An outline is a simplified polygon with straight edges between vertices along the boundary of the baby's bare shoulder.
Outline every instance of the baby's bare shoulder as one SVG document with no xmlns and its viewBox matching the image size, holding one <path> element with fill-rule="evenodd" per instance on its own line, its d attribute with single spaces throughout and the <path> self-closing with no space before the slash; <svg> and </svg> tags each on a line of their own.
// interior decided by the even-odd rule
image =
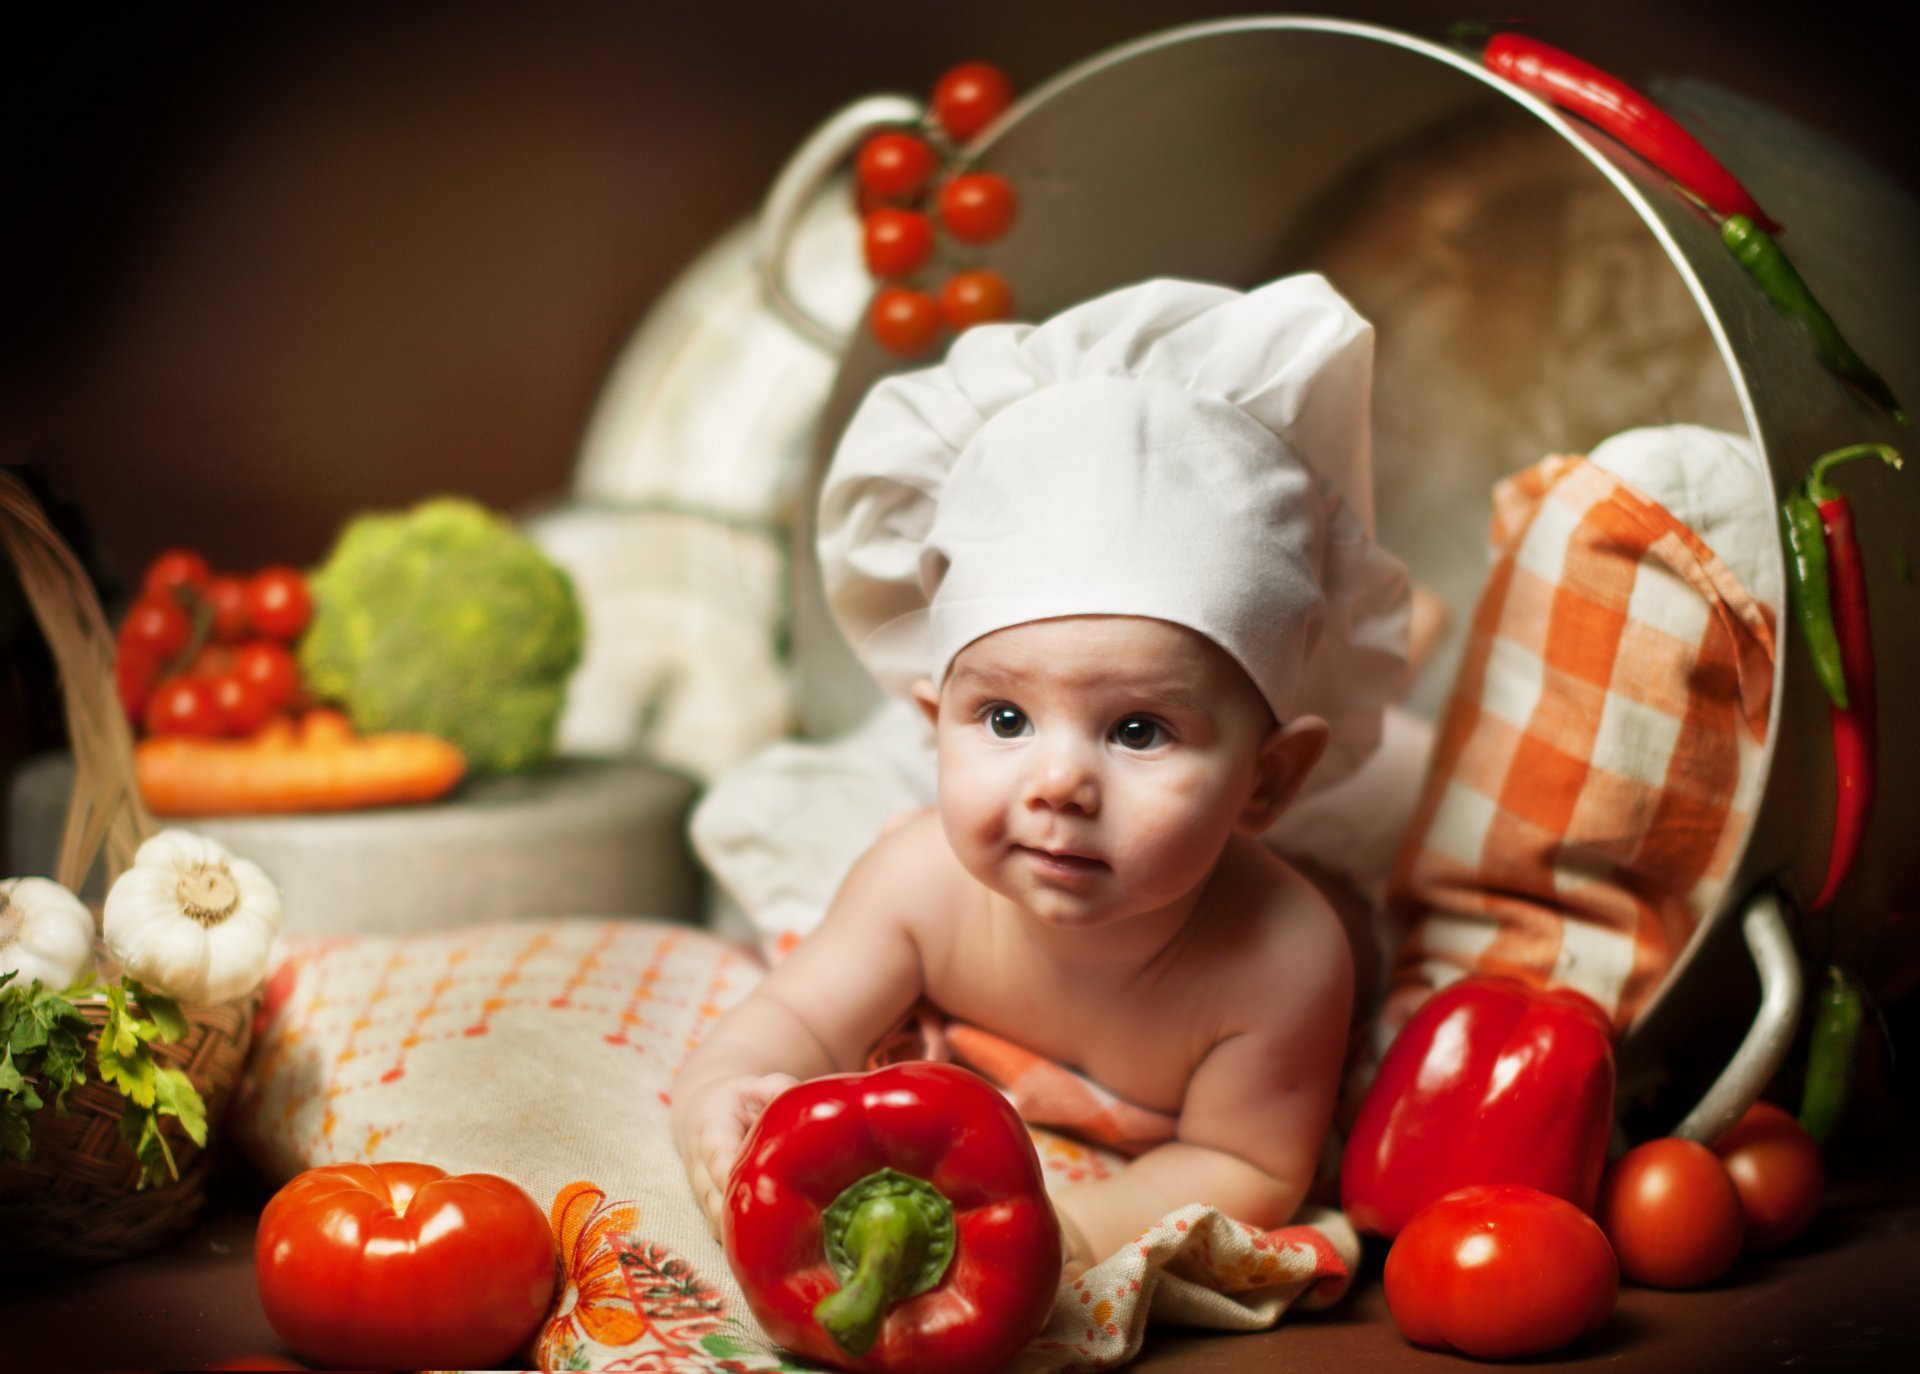
<svg viewBox="0 0 1920 1374">
<path fill-rule="evenodd" d="M 959 899 L 966 875 L 948 845 L 937 815 L 930 812 L 909 818 L 882 835 L 856 863 L 844 881 L 834 905 L 836 912 L 849 912 L 863 919 L 887 919 L 912 927 L 924 927 L 927 920 Z"/>
<path fill-rule="evenodd" d="M 1208 925 L 1216 935 L 1206 957 L 1217 966 L 1220 990 L 1238 1004 L 1272 1013 L 1276 1001 L 1313 1005 L 1321 1011 L 1331 1002 L 1349 1000 L 1352 992 L 1352 950 L 1336 908 L 1315 883 L 1260 842 L 1251 840 L 1230 847 L 1209 893 Z"/>
</svg>

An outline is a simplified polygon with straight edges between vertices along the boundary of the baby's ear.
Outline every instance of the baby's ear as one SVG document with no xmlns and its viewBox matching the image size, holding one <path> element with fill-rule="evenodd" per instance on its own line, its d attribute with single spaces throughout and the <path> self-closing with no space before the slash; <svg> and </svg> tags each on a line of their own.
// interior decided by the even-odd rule
<svg viewBox="0 0 1920 1374">
<path fill-rule="evenodd" d="M 937 726 L 939 697 L 938 690 L 929 678 L 922 678 L 915 681 L 911 688 L 911 694 L 930 724 Z"/>
<path fill-rule="evenodd" d="M 1287 808 L 1324 751 L 1330 738 L 1329 726 L 1318 716 L 1300 716 L 1284 725 L 1274 725 L 1262 742 L 1257 762 L 1255 784 L 1236 828 L 1242 834 L 1259 835 L 1269 828 Z"/>
</svg>

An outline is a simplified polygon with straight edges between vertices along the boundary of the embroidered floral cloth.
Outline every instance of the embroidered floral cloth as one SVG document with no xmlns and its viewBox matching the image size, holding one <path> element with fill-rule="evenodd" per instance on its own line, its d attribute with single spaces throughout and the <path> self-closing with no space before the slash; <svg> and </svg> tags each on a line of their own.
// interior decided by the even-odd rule
<svg viewBox="0 0 1920 1374">
<path fill-rule="evenodd" d="M 559 919 L 396 938 L 286 938 L 262 1010 L 255 1056 L 237 1097 L 231 1125 L 259 1165 L 275 1178 L 324 1162 L 405 1158 L 512 1177 L 550 1212 L 564 1276 L 555 1305 L 527 1353 L 541 1368 L 732 1374 L 800 1368 L 761 1335 L 689 1191 L 667 1124 L 673 1077 L 705 1029 L 758 981 L 758 960 L 698 929 L 658 922 Z M 1258 1232 L 1202 1206 L 1168 1215 L 1134 1242 L 1060 1290 L 1050 1325 L 1014 1367 L 1024 1372 L 1109 1369 L 1133 1358 L 1151 1320 L 1247 1331 L 1269 1326 L 1292 1306 L 1321 1307 L 1343 1294 L 1360 1255 L 1357 1238 L 1338 1213 L 1315 1213 L 1274 1232 Z M 1101 1178 L 1123 1163 L 1119 1154 L 1039 1129 L 1034 1142 L 1052 1184 Z"/>
</svg>

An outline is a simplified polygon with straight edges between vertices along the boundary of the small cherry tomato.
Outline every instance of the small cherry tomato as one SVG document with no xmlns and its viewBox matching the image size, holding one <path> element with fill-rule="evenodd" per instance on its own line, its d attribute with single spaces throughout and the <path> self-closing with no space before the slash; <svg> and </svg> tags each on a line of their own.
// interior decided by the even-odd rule
<svg viewBox="0 0 1920 1374">
<path fill-rule="evenodd" d="M 167 594 L 140 597 L 133 604 L 118 630 L 119 645 L 139 645 L 161 662 L 173 658 L 186 647 L 192 632 L 191 622 L 179 603 Z"/>
<path fill-rule="evenodd" d="M 212 612 L 212 631 L 214 638 L 224 643 L 235 643 L 245 638 L 250 631 L 247 609 L 246 579 L 229 575 L 216 575 L 211 578 L 202 595 Z"/>
<path fill-rule="evenodd" d="M 1417 1211 L 1395 1238 L 1384 1268 L 1384 1291 L 1390 1312 L 1403 1334 L 1418 1345 L 1455 1349 L 1480 1359 L 1498 1359 L 1545 1354 L 1602 1328 L 1614 1309 L 1620 1280 L 1613 1253 L 1599 1227 L 1573 1204 L 1523 1184 L 1477 1185 L 1450 1193 Z"/>
<path fill-rule="evenodd" d="M 1744 1227 L 1741 1202 L 1734 1184 L 1713 1152 L 1693 1141 L 1670 1136 L 1646 1142 L 1629 1151 L 1611 1167 L 1603 1179 L 1595 1215 L 1614 1248 L 1624 1278 L 1643 1285 L 1673 1289 L 1699 1288 L 1723 1276 L 1740 1252 Z"/>
<path fill-rule="evenodd" d="M 177 675 L 158 684 L 147 703 L 143 720 L 150 734 L 171 734 L 213 737 L 223 733 L 223 719 L 210 682 L 204 679 Z"/>
<path fill-rule="evenodd" d="M 890 131 L 874 135 L 863 144 L 856 157 L 855 170 L 856 185 L 861 193 L 878 201 L 908 201 L 920 195 L 931 181 L 937 165 L 934 152 L 922 138 L 904 132 Z"/>
<path fill-rule="evenodd" d="M 1014 310 L 1011 290 L 1002 276 L 990 270 L 981 269 L 957 274 L 943 284 L 939 298 L 942 315 L 948 327 L 957 333 L 976 324 L 1010 319 Z"/>
<path fill-rule="evenodd" d="M 256 640 L 243 645 L 234 651 L 232 671 L 236 676 L 258 688 L 267 699 L 270 710 L 279 710 L 292 702 L 299 688 L 299 674 L 296 661 L 285 646 L 270 640 Z"/>
<path fill-rule="evenodd" d="M 220 714 L 223 734 L 243 737 L 254 734 L 273 716 L 276 706 L 261 687 L 232 672 L 209 679 L 213 695 Z"/>
<path fill-rule="evenodd" d="M 187 665 L 186 671 L 187 675 L 211 680 L 232 671 L 234 661 L 233 646 L 211 642 L 201 646 Z"/>
<path fill-rule="evenodd" d="M 917 212 L 884 207 L 870 212 L 863 222 L 863 253 L 870 274 L 886 280 L 897 280 L 910 276 L 925 264 L 931 253 L 933 244 L 932 226 L 926 216 Z"/>
<path fill-rule="evenodd" d="M 164 551 L 150 562 L 143 577 L 142 596 L 194 597 L 203 593 L 212 575 L 207 559 L 191 549 L 176 548 Z"/>
<path fill-rule="evenodd" d="M 312 605 L 305 578 L 298 570 L 283 566 L 273 566 L 261 570 L 247 581 L 245 591 L 247 620 L 256 632 L 283 641 L 295 640 L 304 629 L 311 615 Z"/>
<path fill-rule="evenodd" d="M 158 680 L 161 664 L 155 655 L 143 645 L 122 642 L 116 652 L 114 665 L 117 694 L 129 721 L 136 724 L 141 720 Z"/>
<path fill-rule="evenodd" d="M 1768 1103 L 1755 1103 L 1714 1148 L 1740 1197 L 1745 1224 L 1747 1246 L 1761 1252 L 1780 1249 L 1799 1237 L 1812 1222 L 1819 1209 L 1826 1178 L 1820 1149 L 1809 1132 L 1787 1111 Z"/>
<path fill-rule="evenodd" d="M 269 1200 L 260 1217 L 255 1244 L 256 1279 L 263 1308 L 276 1333 L 303 1356 L 329 1369 L 502 1368 L 545 1317 L 554 1285 L 555 1250 L 547 1218 L 531 1198 L 511 1180 L 484 1173 L 454 1175 L 418 1162 L 317 1166 L 297 1176 Z"/>
<path fill-rule="evenodd" d="M 932 297 L 925 293 L 898 287 L 883 288 L 876 296 L 869 314 L 870 327 L 879 344 L 895 355 L 909 357 L 924 353 L 935 343 L 939 332 L 939 310 Z"/>
<path fill-rule="evenodd" d="M 1012 103 L 1013 89 L 1010 81 L 998 68 L 983 62 L 969 62 L 954 67 L 939 77 L 930 104 L 934 119 L 955 142 L 966 143 L 987 128 Z"/>
<path fill-rule="evenodd" d="M 953 237 L 965 243 L 977 245 L 988 243 L 1002 236 L 1012 224 L 1017 210 L 1017 197 L 1011 185 L 1003 178 L 990 173 L 968 173 L 953 178 L 944 184 L 939 193 L 938 208 L 942 224 Z"/>
</svg>

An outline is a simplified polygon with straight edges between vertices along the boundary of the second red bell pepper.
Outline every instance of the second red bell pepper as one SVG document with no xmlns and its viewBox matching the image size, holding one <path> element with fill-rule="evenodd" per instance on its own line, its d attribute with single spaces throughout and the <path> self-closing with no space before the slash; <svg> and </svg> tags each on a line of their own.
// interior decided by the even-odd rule
<svg viewBox="0 0 1920 1374">
<path fill-rule="evenodd" d="M 1611 1023 L 1596 1003 L 1571 989 L 1536 990 L 1515 979 L 1480 975 L 1462 979 L 1430 997 L 1411 1017 L 1385 1056 L 1348 1137 L 1341 1174 L 1342 1206 L 1358 1229 L 1392 1238 L 1423 1206 L 1456 1189 L 1481 1184 L 1522 1184 L 1564 1199 L 1592 1213 L 1611 1135 L 1615 1079 Z"/>
<path fill-rule="evenodd" d="M 1002 1369 L 1045 1325 L 1061 1278 L 1062 1242 L 1030 1136 L 1009 1103 L 985 1079 L 954 1065 L 913 1061 L 869 1073 L 827 1076 L 792 1087 L 769 1104 L 751 1130 L 728 1181 L 724 1238 L 728 1260 L 758 1321 L 777 1343 L 806 1357 L 849 1370 L 925 1374 L 985 1374 Z"/>
</svg>

